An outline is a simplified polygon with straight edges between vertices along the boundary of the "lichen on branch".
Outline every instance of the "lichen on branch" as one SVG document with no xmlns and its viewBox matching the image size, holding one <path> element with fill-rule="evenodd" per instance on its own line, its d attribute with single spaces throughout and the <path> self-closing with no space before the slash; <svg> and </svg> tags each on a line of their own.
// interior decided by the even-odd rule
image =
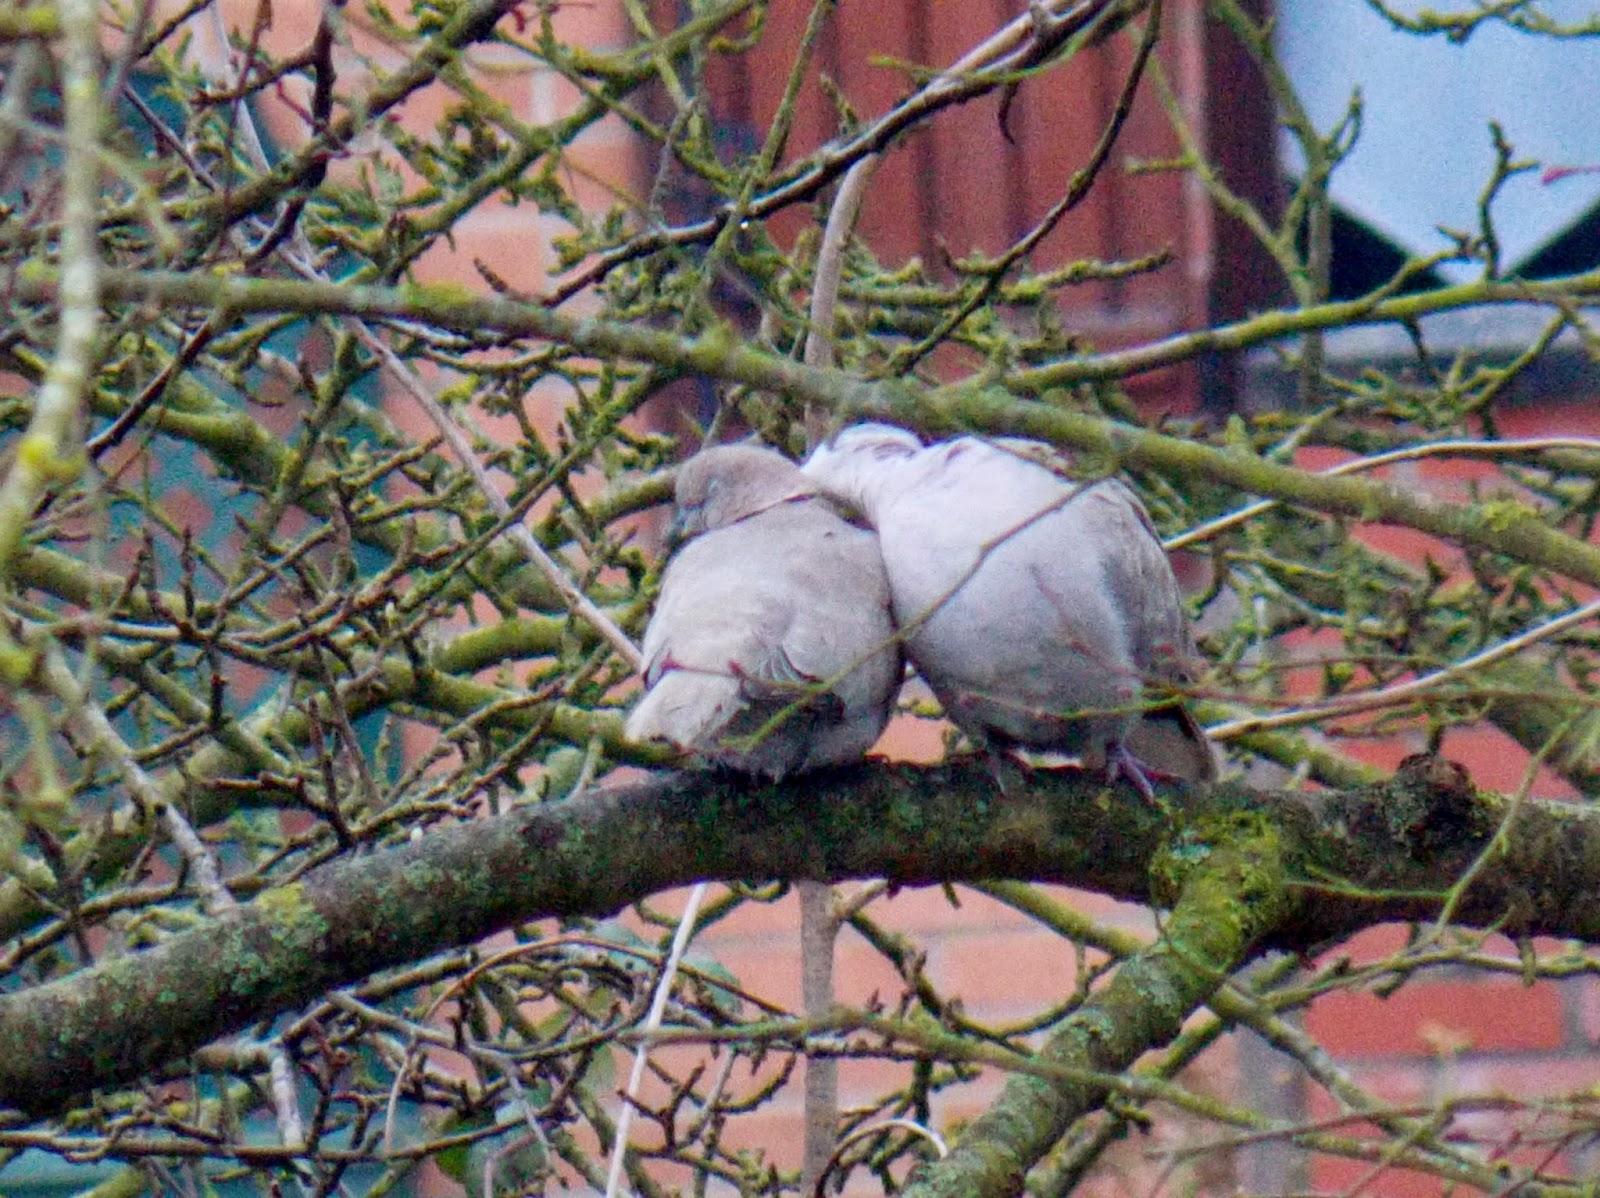
<svg viewBox="0 0 1600 1198">
<path fill-rule="evenodd" d="M 1170 1033 L 1258 945 L 1306 949 L 1382 919 L 1423 918 L 1435 912 L 1508 815 L 1514 819 L 1498 852 L 1453 901 L 1456 920 L 1538 933 L 1600 939 L 1600 819 L 1580 808 L 1532 802 L 1516 805 L 1475 791 L 1449 763 L 1418 757 L 1383 785 L 1325 794 L 1253 792 L 1237 786 L 1169 795 L 1159 808 L 1078 770 L 1019 772 L 1005 766 L 1001 789 L 985 765 L 867 766 L 765 788 L 705 775 L 679 775 L 602 790 L 431 833 L 412 844 L 329 865 L 159 944 L 0 1000 L 0 1104 L 44 1111 L 98 1086 L 132 1079 L 229 1031 L 294 1008 L 325 991 L 532 919 L 605 914 L 666 888 L 709 879 L 887 878 L 899 885 L 1002 878 L 1069 883 L 1125 898 L 1174 903 L 1168 934 L 1093 1011 L 1106 1043 L 1129 1050 Z M 1037 1115 L 1052 1129 L 1079 1108 L 1071 1103 Z M 1080 1053 L 1084 1024 L 1078 1020 L 1061 1052 Z M 129 1016 L 144 1010 L 161 1016 L 129 1026 Z M 1091 1069 L 1119 1067 L 1109 1058 L 1084 1061 Z"/>
</svg>

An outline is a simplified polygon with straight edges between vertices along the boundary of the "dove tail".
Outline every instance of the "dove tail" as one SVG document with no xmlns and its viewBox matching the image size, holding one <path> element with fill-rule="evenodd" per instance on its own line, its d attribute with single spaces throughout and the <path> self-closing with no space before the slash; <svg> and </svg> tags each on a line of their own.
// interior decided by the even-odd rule
<svg viewBox="0 0 1600 1198">
<path fill-rule="evenodd" d="M 711 748 L 743 706 L 740 680 L 732 675 L 674 668 L 664 673 L 648 691 L 629 715 L 625 728 L 627 738 L 638 742 L 663 741 L 683 750 Z"/>
<path fill-rule="evenodd" d="M 1146 711 L 1128 733 L 1124 743 L 1139 761 L 1159 772 L 1192 782 L 1210 782 L 1215 780 L 1218 771 L 1213 747 L 1191 713 L 1181 704 L 1174 703 Z"/>
</svg>

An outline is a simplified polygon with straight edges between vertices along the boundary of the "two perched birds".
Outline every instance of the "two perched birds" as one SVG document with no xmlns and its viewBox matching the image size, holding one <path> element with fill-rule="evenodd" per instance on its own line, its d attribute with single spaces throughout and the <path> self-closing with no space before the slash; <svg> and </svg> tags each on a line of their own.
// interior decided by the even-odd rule
<svg viewBox="0 0 1600 1198">
<path fill-rule="evenodd" d="M 898 427 L 868 423 L 844 429 L 798 468 L 775 452 L 746 445 L 706 449 L 682 465 L 676 487 L 677 531 L 690 539 L 670 564 L 643 644 L 647 691 L 626 724 L 633 740 L 663 740 L 711 764 L 772 778 L 860 759 L 885 727 L 903 676 L 902 650 L 963 732 L 987 749 L 1022 747 L 1076 754 L 1085 766 L 1124 776 L 1148 797 L 1152 774 L 1206 782 L 1216 773 L 1211 747 L 1180 702 L 1151 690 L 1184 681 L 1193 647 L 1176 580 L 1148 516 L 1133 493 L 1114 479 L 1077 483 L 1049 468 L 1042 443 L 964 437 L 928 446 Z M 864 515 L 868 529 L 850 522 L 852 511 Z"/>
</svg>

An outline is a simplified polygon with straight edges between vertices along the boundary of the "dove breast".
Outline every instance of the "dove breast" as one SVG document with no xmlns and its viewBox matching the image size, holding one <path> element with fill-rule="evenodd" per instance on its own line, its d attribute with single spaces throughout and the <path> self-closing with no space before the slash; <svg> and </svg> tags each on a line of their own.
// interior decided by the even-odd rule
<svg viewBox="0 0 1600 1198">
<path fill-rule="evenodd" d="M 879 534 L 895 612 L 910 658 L 956 723 L 975 738 L 1076 753 L 1098 764 L 1112 746 L 1167 739 L 1142 730 L 1141 697 L 1146 680 L 1173 682 L 1183 678 L 1192 645 L 1178 585 L 1148 517 L 1134 493 L 1113 478 L 1080 483 L 1063 477 L 1036 459 L 1049 450 L 1044 444 L 961 438 L 925 447 L 903 430 L 866 424 L 845 430 L 808 460 L 804 471 L 830 492 L 860 507 Z M 1182 729 L 1171 752 L 1163 745 L 1148 764 L 1183 777 L 1210 777 L 1213 758 L 1181 708 Z"/>
<path fill-rule="evenodd" d="M 709 763 L 772 778 L 862 758 L 886 725 L 904 671 L 890 614 L 888 585 L 874 533 L 849 523 L 786 461 L 777 455 L 740 446 L 741 454 L 766 453 L 774 462 L 758 463 L 782 488 L 743 485 L 743 509 L 718 516 L 720 523 L 686 543 L 669 565 L 643 642 L 647 691 L 627 722 L 633 740 L 663 740 Z"/>
</svg>

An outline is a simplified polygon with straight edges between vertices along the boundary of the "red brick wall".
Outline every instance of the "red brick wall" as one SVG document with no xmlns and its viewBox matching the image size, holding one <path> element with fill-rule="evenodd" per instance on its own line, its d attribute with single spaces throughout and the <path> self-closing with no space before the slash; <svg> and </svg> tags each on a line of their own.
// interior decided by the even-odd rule
<svg viewBox="0 0 1600 1198">
<path fill-rule="evenodd" d="M 858 228 L 885 263 L 917 255 L 936 268 L 949 256 L 995 255 L 1026 234 L 1063 194 L 1095 144 L 1118 96 L 1133 50 L 1126 38 L 1117 38 L 1071 65 L 1030 79 L 1017 93 L 1007 121 L 1010 141 L 999 132 L 1000 96 L 990 96 L 943 113 L 893 146 L 873 178 Z M 1062 293 L 1071 324 L 1098 345 L 1113 347 L 1156 337 L 1202 322 L 1212 303 L 1209 287 L 1219 231 L 1197 190 L 1175 173 L 1130 174 L 1129 163 L 1172 159 L 1179 148 L 1155 95 L 1146 87 L 1138 97 L 1109 164 L 1088 196 L 1047 237 L 1030 260 L 1041 269 L 1088 258 L 1109 261 L 1170 249 L 1174 261 L 1162 271 L 1121 281 L 1089 282 Z M 864 120 L 887 110 L 910 89 L 901 64 L 948 66 L 1025 8 L 1009 0 L 954 4 L 939 0 L 898 0 L 894 3 L 840 4 L 802 88 L 787 158 L 801 157 L 839 133 L 838 122 L 820 80 L 826 74 Z M 791 58 L 811 5 L 779 2 L 770 7 L 767 35 L 753 53 L 716 62 L 710 76 L 710 105 L 736 145 L 757 146 L 786 88 Z M 1207 120 L 1200 84 L 1205 69 L 1200 0 L 1179 0 L 1166 6 L 1166 28 L 1158 53 L 1197 128 Z M 1187 408 L 1197 400 L 1194 370 L 1186 368 L 1131 380 L 1133 393 L 1165 408 Z M 780 219 L 777 228 L 792 233 L 811 217 L 799 209 Z M 657 0 L 657 13 L 672 13 L 671 0 Z"/>
<path fill-rule="evenodd" d="M 1381 1095 L 1422 1103 L 1473 1087 L 1525 1095 L 1600 1080 L 1594 1049 L 1600 1030 L 1600 984 L 1591 979 L 1526 988 L 1516 977 L 1445 974 L 1412 981 L 1387 998 L 1342 992 L 1314 1002 L 1304 1023 L 1338 1060 Z M 1127 50 L 1119 46 L 1072 70 L 1052 72 L 1024 88 L 1011 119 L 1014 144 L 995 135 L 996 99 L 946 115 L 891 154 L 870 194 L 861 228 L 884 259 L 999 250 L 1043 213 L 1082 162 L 1118 85 Z M 1039 264 L 1143 253 L 1170 245 L 1176 262 L 1162 273 L 1123 284 L 1090 284 L 1073 295 L 1073 317 L 1102 344 L 1121 344 L 1196 325 L 1214 308 L 1210 285 L 1221 236 L 1192 188 L 1171 175 L 1128 177 L 1114 169 L 1044 245 Z M 1017 1018 L 1059 1002 L 1074 982 L 1076 963 L 1066 944 L 994 901 L 961 889 L 959 910 L 938 890 L 916 890 L 881 899 L 870 909 L 885 925 L 913 937 L 927 954 L 929 975 L 979 1017 Z M 842 4 L 821 62 L 862 114 L 877 113 L 903 94 L 904 81 L 882 58 L 938 64 L 954 59 L 1018 5 L 907 2 Z M 453 242 L 424 259 L 419 276 L 484 287 L 471 263 L 479 257 L 517 288 L 538 293 L 547 281 L 549 237 L 560 230 L 528 209 L 489 205 L 465 219 Z M 799 988 L 794 905 L 747 906 L 702 939 L 694 951 L 722 962 L 756 993 L 786 1005 L 797 1004 Z M 783 84 L 781 65 L 810 4 L 773 0 L 767 51 L 721 68 L 714 110 L 731 125 L 761 130 Z M 485 50 L 472 61 L 496 94 L 527 119 L 543 119 L 572 99 L 556 81 Z M 845 1002 L 896 1001 L 904 982 L 853 932 L 846 930 L 839 945 L 839 994 Z M 1204 107 L 1194 100 L 1206 66 L 1195 0 L 1171 5 L 1162 55 L 1198 120 Z M 1523 751 L 1488 729 L 1451 733 L 1445 749 L 1488 786 L 1514 787 L 1527 759 Z M 645 167 L 638 149 L 619 126 L 607 125 L 573 147 L 583 171 L 620 185 L 640 184 Z M 798 1160 L 798 1096 L 789 1093 L 738 1132 L 788 1166 Z M 617 44 L 628 31 L 615 0 L 561 5 L 559 23 L 593 44 Z M 1565 406 L 1522 411 L 1505 432 L 1600 432 L 1600 415 L 1594 407 Z M 1148 94 L 1139 103 L 1118 157 L 1161 158 L 1175 147 Z M 287 49 L 308 38 L 319 0 L 276 0 L 270 40 Z M 813 73 L 790 153 L 802 154 L 834 133 Z M 1226 1043 L 1201 1067 L 1211 1085 L 1235 1096 L 1262 1092 L 1235 1065 L 1242 1047 Z M 1399 530 L 1366 527 L 1358 533 L 1373 546 L 1417 562 L 1425 553 L 1451 561 L 1450 550 Z M 1194 403 L 1194 377 L 1185 372 L 1141 379 L 1142 395 L 1164 407 Z M 945 1130 L 980 1109 L 997 1085 L 989 1076 L 942 1103 L 935 1121 Z M 844 1102 L 867 1097 L 899 1076 L 895 1066 L 845 1066 Z M 1393 471 L 1391 476 L 1452 494 L 1466 482 L 1465 467 L 1430 465 Z M 1332 1192 L 1364 1176 L 1368 1166 L 1318 1157 L 1305 1183 Z M 900 756 L 937 756 L 938 730 L 902 723 L 888 744 Z M 1080 893 L 1072 901 L 1114 923 L 1149 930 L 1150 914 Z M 1382 927 L 1330 952 L 1364 960 L 1394 944 L 1399 930 Z M 1437 1183 L 1392 1171 L 1367 1189 L 1385 1195 L 1439 1192 Z M 433 88 L 408 102 L 402 119 L 428 127 L 447 98 Z M 267 119 L 278 139 L 292 143 L 300 133 L 291 110 L 268 107 Z M 1400 738 L 1360 751 L 1385 766 L 1419 746 Z M 1333 1108 L 1309 1086 L 1289 1102 L 1317 1118 Z M 1108 1166 L 1094 1192 L 1125 1192 L 1119 1169 Z M 1204 1192 L 1230 1192 L 1235 1179 L 1222 1173 L 1202 1180 Z M 1534 793 L 1559 795 L 1560 785 L 1543 778 Z M 1137 1163 L 1144 1142 L 1114 1160 Z M 235 0 L 239 13 L 253 13 L 256 0 Z M 1257 1047 L 1251 1069 L 1273 1059 Z M 359 34 L 359 6 L 346 9 Z"/>
<path fill-rule="evenodd" d="M 1304 1026 L 1357 1081 L 1382 1099 L 1420 1107 L 1468 1095 L 1513 1097 L 1526 1101 L 1584 1090 L 1600 1081 L 1600 981 L 1590 975 L 1526 985 L 1514 971 L 1496 974 L 1450 966 L 1420 974 L 1387 996 L 1371 991 L 1340 991 L 1316 999 L 1305 1013 Z M 1532 755 L 1498 729 L 1483 724 L 1452 731 L 1444 738 L 1443 755 L 1465 766 L 1479 787 L 1509 793 L 1521 786 Z M 1589 393 L 1530 403 L 1501 414 L 1498 433 L 1506 438 L 1600 435 L 1600 397 Z M 1432 461 L 1395 469 L 1387 478 L 1448 499 L 1463 500 L 1474 485 L 1486 494 L 1511 485 L 1483 463 Z M 1459 552 L 1407 530 L 1364 525 L 1354 532 L 1371 546 L 1418 565 L 1427 557 L 1459 571 Z M 1407 929 L 1389 924 L 1372 929 L 1329 951 L 1313 965 L 1327 969 L 1342 959 L 1356 965 L 1383 958 L 1403 945 Z M 1489 1109 L 1462 1118 L 1474 1134 L 1514 1146 L 1534 1129 L 1527 1116 Z M 1366 1176 L 1371 1165 L 1319 1155 L 1312 1159 L 1308 1182 L 1318 1192 L 1340 1192 Z M 1443 1193 L 1442 1182 L 1430 1176 L 1391 1168 L 1368 1191 L 1398 1198 Z M 1385 768 L 1423 747 L 1421 731 L 1383 744 L 1350 746 L 1353 754 Z M 1540 769 L 1528 793 L 1539 798 L 1573 799 L 1573 789 L 1547 769 Z M 1301 1098 L 1303 1112 L 1312 1119 L 1331 1117 L 1337 1108 L 1318 1087 L 1305 1085 Z M 1558 1153 L 1550 1167 L 1591 1173 L 1597 1163 L 1592 1151 Z M 1518 959 L 1518 947 L 1502 937 L 1486 936 L 1480 951 L 1511 963 Z M 1524 1145 L 1511 1150 L 1510 1158 L 1525 1164 L 1544 1160 L 1547 1150 Z M 1533 946 L 1542 959 L 1556 955 L 1562 946 L 1543 940 Z M 1315 467 L 1332 465 L 1332 459 L 1317 457 Z"/>
</svg>

